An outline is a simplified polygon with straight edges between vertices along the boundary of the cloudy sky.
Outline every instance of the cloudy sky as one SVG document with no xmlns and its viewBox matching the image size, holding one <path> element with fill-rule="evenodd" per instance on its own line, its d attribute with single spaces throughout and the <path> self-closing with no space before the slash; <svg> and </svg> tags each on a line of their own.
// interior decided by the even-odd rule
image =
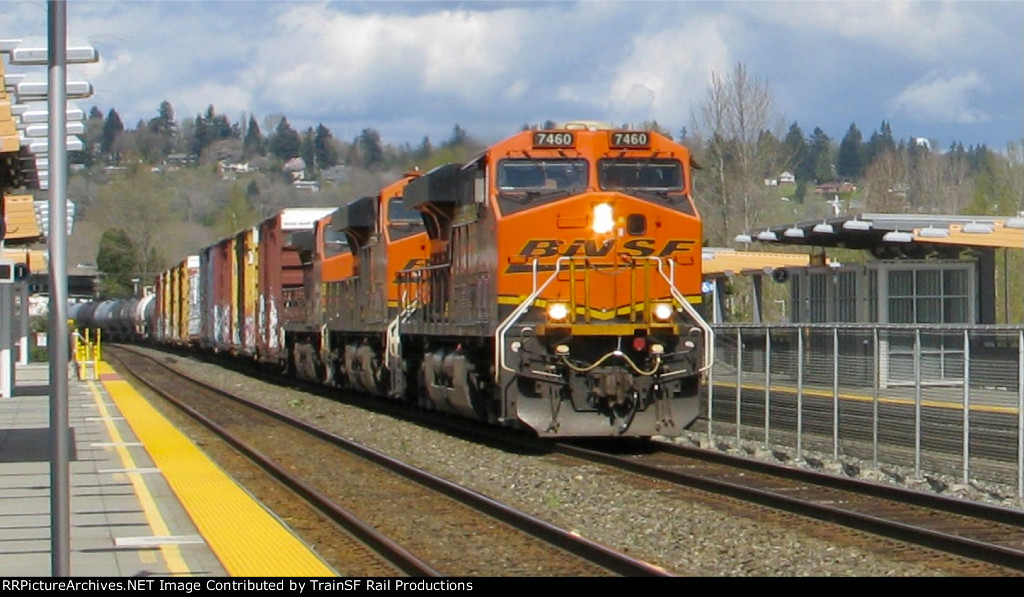
<svg viewBox="0 0 1024 597">
<path fill-rule="evenodd" d="M 838 142 L 853 123 L 867 139 L 886 120 L 899 140 L 925 136 L 945 149 L 953 140 L 1000 150 L 1024 137 L 1024 1 L 935 1 L 627 1 L 609 0 L 505 2 L 384 2 L 68 0 L 68 39 L 87 41 L 101 52 L 99 64 L 68 66 L 69 78 L 91 81 L 96 95 L 77 103 L 84 108 L 116 109 L 128 127 L 155 116 L 162 100 L 170 101 L 180 122 L 211 106 L 234 121 L 283 113 L 297 130 L 323 123 L 340 139 L 350 140 L 366 127 L 378 130 L 386 143 L 443 142 L 457 123 L 480 141 L 493 141 L 545 120 L 587 119 L 621 123 L 656 120 L 677 136 L 706 95 L 710 74 L 728 75 L 738 62 L 770 88 L 785 129 L 796 121 L 808 137 L 816 126 Z M 44 0 L 4 0 L 0 39 L 46 39 L 47 5 Z"/>
</svg>

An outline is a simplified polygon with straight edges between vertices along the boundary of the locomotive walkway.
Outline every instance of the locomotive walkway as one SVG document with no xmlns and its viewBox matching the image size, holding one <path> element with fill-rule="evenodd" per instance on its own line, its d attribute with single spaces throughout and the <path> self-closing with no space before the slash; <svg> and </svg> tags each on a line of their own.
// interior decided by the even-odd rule
<svg viewBox="0 0 1024 597">
<path fill-rule="evenodd" d="M 73 442 L 69 465 L 70 493 L 70 575 L 74 577 L 122 577 L 331 576 L 335 574 L 278 519 L 266 511 L 103 362 L 99 364 L 99 380 L 69 380 L 68 407 Z M 13 397 L 0 399 L 0 578 L 51 576 L 52 555 L 50 485 L 49 364 L 17 365 Z"/>
</svg>

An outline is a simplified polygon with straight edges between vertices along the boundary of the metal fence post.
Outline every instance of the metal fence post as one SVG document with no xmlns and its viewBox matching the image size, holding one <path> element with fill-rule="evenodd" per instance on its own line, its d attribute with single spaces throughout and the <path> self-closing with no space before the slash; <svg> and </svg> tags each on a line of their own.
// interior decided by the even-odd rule
<svg viewBox="0 0 1024 597">
<path fill-rule="evenodd" d="M 914 355 L 915 397 L 915 477 L 920 479 L 921 473 L 921 433 L 922 427 L 921 414 L 921 337 L 920 328 L 916 328 L 915 332 Z"/>
<path fill-rule="evenodd" d="M 803 330 L 798 328 L 797 365 L 797 410 L 796 447 L 796 457 L 799 462 L 803 460 L 802 454 L 803 394 L 803 360 L 804 356 L 803 335 Z"/>
<path fill-rule="evenodd" d="M 771 338 L 770 329 L 766 326 L 765 331 L 765 391 L 764 395 L 765 399 L 764 408 L 764 439 L 766 446 L 770 446 L 770 406 L 771 384 L 771 378 L 770 374 L 771 368 Z"/>
<path fill-rule="evenodd" d="M 872 432 L 873 466 L 878 467 L 879 449 L 879 382 L 881 374 L 880 369 L 881 363 L 879 345 L 879 331 L 877 327 L 873 327 L 873 354 L 874 373 L 872 383 Z"/>
<path fill-rule="evenodd" d="M 1017 406 L 1018 416 L 1018 434 L 1017 443 L 1018 447 L 1017 462 L 1018 488 L 1018 497 L 1024 498 L 1024 330 L 1020 330 L 1018 340 L 1018 361 L 1019 365 L 1018 378 L 1018 402 Z"/>
<path fill-rule="evenodd" d="M 963 333 L 963 351 L 964 355 L 963 374 L 963 411 L 962 456 L 963 460 L 962 473 L 962 479 L 964 484 L 968 483 L 969 477 L 970 443 L 970 347 L 969 330 L 965 329 Z"/>
<path fill-rule="evenodd" d="M 742 372 L 743 355 L 742 330 L 737 330 L 737 377 L 736 390 L 735 423 L 736 427 L 735 431 L 736 435 L 737 448 L 740 448 L 741 432 L 741 414 L 742 392 L 742 386 L 743 370 Z"/>
<path fill-rule="evenodd" d="M 839 386 L 838 382 L 839 366 L 838 326 L 833 328 L 833 460 L 838 460 L 839 428 Z"/>
</svg>

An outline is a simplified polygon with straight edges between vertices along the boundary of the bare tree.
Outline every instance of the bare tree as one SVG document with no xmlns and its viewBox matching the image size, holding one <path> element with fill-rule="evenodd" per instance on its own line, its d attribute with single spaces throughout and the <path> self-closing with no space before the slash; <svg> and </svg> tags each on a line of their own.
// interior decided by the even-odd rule
<svg viewBox="0 0 1024 597">
<path fill-rule="evenodd" d="M 705 228 L 707 237 L 714 242 L 724 242 L 733 231 L 751 229 L 771 197 L 764 185 L 765 177 L 779 174 L 771 169 L 784 161 L 782 143 L 765 141 L 782 139 L 783 119 L 776 109 L 774 99 L 767 82 L 753 77 L 743 63 L 738 63 L 730 74 L 725 77 L 713 72 L 709 81 L 707 97 L 699 106 L 694 127 L 704 142 L 704 153 L 710 182 L 698 197 L 710 218 Z"/>
</svg>

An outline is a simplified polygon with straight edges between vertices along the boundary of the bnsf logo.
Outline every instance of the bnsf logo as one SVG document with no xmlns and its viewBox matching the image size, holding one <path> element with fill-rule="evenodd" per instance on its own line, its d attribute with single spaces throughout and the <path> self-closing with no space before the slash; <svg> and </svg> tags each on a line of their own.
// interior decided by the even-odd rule
<svg viewBox="0 0 1024 597">
<path fill-rule="evenodd" d="M 697 243 L 692 240 L 671 239 L 660 244 L 658 240 L 649 238 L 634 238 L 619 244 L 614 238 L 599 244 L 593 239 L 578 239 L 568 242 L 556 239 L 537 239 L 527 241 L 517 256 L 526 261 L 538 258 L 571 257 L 601 257 L 620 254 L 632 257 L 647 257 L 654 256 L 665 258 L 681 253 L 689 253 Z M 512 263 L 505 269 L 505 273 L 524 273 L 533 271 L 530 263 Z M 553 271 L 555 266 L 553 263 L 537 265 L 538 271 Z"/>
<path fill-rule="evenodd" d="M 647 257 L 652 256 L 669 257 L 677 253 L 691 252 L 696 242 L 692 240 L 671 239 L 659 245 L 658 240 L 649 238 L 636 238 L 623 242 L 620 247 L 614 238 L 599 245 L 594 239 L 578 239 L 568 242 L 557 239 L 539 239 L 527 241 L 518 254 L 523 257 L 534 258 L 568 256 L 602 257 L 615 253 L 628 255 L 634 257 Z"/>
</svg>

